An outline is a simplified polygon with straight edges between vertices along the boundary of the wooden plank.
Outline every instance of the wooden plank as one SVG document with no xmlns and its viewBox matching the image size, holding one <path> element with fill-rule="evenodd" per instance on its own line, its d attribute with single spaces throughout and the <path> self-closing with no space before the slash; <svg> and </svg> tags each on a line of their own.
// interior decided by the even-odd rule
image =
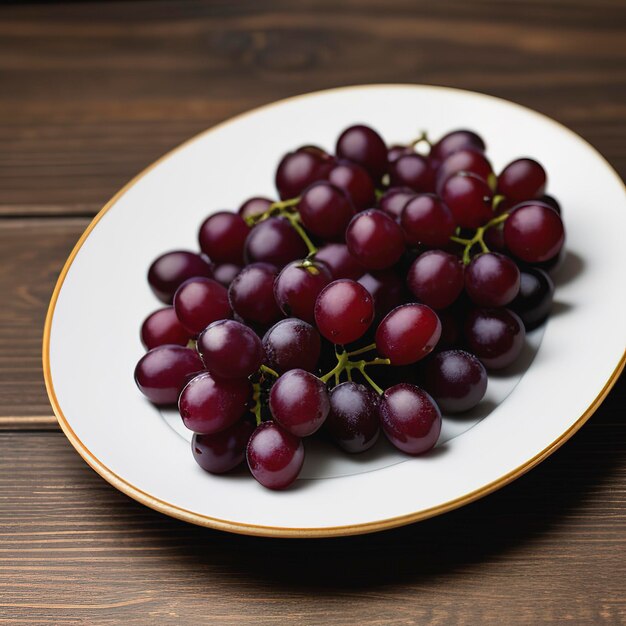
<svg viewBox="0 0 626 626">
<path fill-rule="evenodd" d="M 626 427 L 621 417 L 626 385 L 622 382 L 599 412 L 566 446 L 529 474 L 490 497 L 441 517 L 383 534 L 331 540 L 272 540 L 234 536 L 187 525 L 144 508 L 113 489 L 84 464 L 60 433 L 0 433 L 0 617 L 9 622 L 51 623 L 280 624 L 358 624 L 369 626 L 392 624 L 498 624 L 623 623 L 626 618 L 626 515 Z"/>
<path fill-rule="evenodd" d="M 38 419 L 18 423 L 31 428 L 56 428 L 44 386 L 41 364 L 41 351 L 43 326 L 49 300 L 60 269 L 75 243 L 88 223 L 87 219 L 66 218 L 62 219 L 22 219 L 0 220 L 0 248 L 2 255 L 0 266 L 0 292 L 2 296 L 2 305 L 0 309 L 0 419 L 0 429 L 14 427 L 18 419 L 27 416 Z"/>
<path fill-rule="evenodd" d="M 527 3 L 474 2 L 416 3 L 411 0 L 298 3 L 282 1 L 255 3 L 249 0 L 223 3 L 174 2 L 72 3 L 68 5 L 0 6 L 0 72 L 5 88 L 0 95 L 0 215 L 93 214 L 122 184 L 163 153 L 203 129 L 244 110 L 281 98 L 312 90 L 367 82 L 415 82 L 440 84 L 488 92 L 531 106 L 572 127 L 599 148 L 623 176 L 626 172 L 625 88 L 623 28 L 626 12 L 624 2 L 552 1 Z"/>
</svg>

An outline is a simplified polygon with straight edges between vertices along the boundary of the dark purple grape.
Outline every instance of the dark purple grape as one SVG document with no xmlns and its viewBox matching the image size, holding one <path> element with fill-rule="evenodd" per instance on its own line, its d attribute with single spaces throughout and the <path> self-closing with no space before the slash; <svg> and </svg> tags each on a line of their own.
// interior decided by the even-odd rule
<svg viewBox="0 0 626 626">
<path fill-rule="evenodd" d="M 344 345 L 355 341 L 362 337 L 369 327 L 374 317 L 374 305 L 372 296 L 362 285 L 352 280 L 342 279 L 333 282 L 326 286 L 319 295 L 315 307 L 315 320 L 320 333 L 331 342 L 338 345 Z"/>
<path fill-rule="evenodd" d="M 543 323 L 549 314 L 551 309 L 554 291 L 554 283 L 547 273 L 538 268 L 528 267 L 521 270 L 519 293 L 509 307 L 519 315 L 527 331 L 531 330 Z"/>
<path fill-rule="evenodd" d="M 292 369 L 281 375 L 271 388 L 269 402 L 269 408 L 276 422 L 288 432 L 299 437 L 309 436 L 318 430 L 324 422 L 328 414 L 330 406 L 326 387 L 320 379 L 311 373 L 301 369 Z"/>
<path fill-rule="evenodd" d="M 276 322 L 282 315 L 274 296 L 274 284 L 277 273 L 276 267 L 267 263 L 255 263 L 245 267 L 232 282 L 228 291 L 228 299 L 233 310 L 245 321 L 267 326 Z"/>
<path fill-rule="evenodd" d="M 371 295 L 374 301 L 375 313 L 376 318 L 381 319 L 395 308 L 406 302 L 409 297 L 403 281 L 398 274 L 390 270 L 383 270 L 364 274 L 359 278 L 358 282 L 366 288 Z"/>
<path fill-rule="evenodd" d="M 526 203 L 513 210 L 504 224 L 504 238 L 507 248 L 518 258 L 528 263 L 533 263 L 546 261 L 558 255 L 564 243 L 565 235 L 563 223 L 558 213 L 546 205 L 538 203 Z"/>
<path fill-rule="evenodd" d="M 464 350 L 447 350 L 436 354 L 429 359 L 424 368 L 424 386 L 437 403 L 441 410 L 448 413 L 457 413 L 467 411 L 475 407 L 483 398 L 487 388 L 488 379 L 485 368 L 478 358 Z"/>
<path fill-rule="evenodd" d="M 327 239 L 333 239 L 342 238 L 347 225 L 354 214 L 354 209 L 345 192 L 327 181 L 318 181 L 305 190 L 298 205 L 298 210 L 303 225 L 314 235 Z"/>
<path fill-rule="evenodd" d="M 498 193 L 503 195 L 511 201 L 518 202 L 525 200 L 538 198 L 542 196 L 546 186 L 547 178 L 544 168 L 537 162 L 528 158 L 522 158 L 514 161 L 507 165 L 498 177 Z"/>
<path fill-rule="evenodd" d="M 321 343 L 318 331 L 311 325 L 297 318 L 287 318 L 278 322 L 265 333 L 262 341 L 265 352 L 267 365 L 278 372 L 283 373 L 293 369 L 301 369 L 311 372 L 315 370 L 320 357 Z"/>
<path fill-rule="evenodd" d="M 219 320 L 209 325 L 198 337 L 197 346 L 198 351 L 208 371 L 221 378 L 236 379 L 246 378 L 259 370 L 264 358 L 264 353 L 261 341 L 252 329 L 235 320 Z"/>
<path fill-rule="evenodd" d="M 422 253 L 412 264 L 407 275 L 407 286 L 419 301 L 435 309 L 444 309 L 454 303 L 463 290 L 464 282 L 464 269 L 461 260 L 456 256 L 441 250 L 433 250 Z"/>
<path fill-rule="evenodd" d="M 179 402 L 179 412 L 186 428 L 194 432 L 202 434 L 212 434 L 223 430 L 233 425 L 248 412 L 248 402 L 251 396 L 252 387 L 247 379 L 219 379 L 207 371 L 194 378 L 185 386 L 180 395 Z"/>
<path fill-rule="evenodd" d="M 378 352 L 382 357 L 390 359 L 392 365 L 406 365 L 417 362 L 431 352 L 437 343 L 441 333 L 441 324 L 435 312 L 427 306 L 422 304 L 410 303 L 398 307 L 390 312 L 382 321 L 376 330 L 375 341 Z"/>
<path fill-rule="evenodd" d="M 562 211 L 559 203 L 555 197 L 545 194 L 538 198 L 538 201 L 546 204 L 552 208 L 560 215 Z"/>
<path fill-rule="evenodd" d="M 494 217 L 494 212 L 492 208 L 493 193 L 486 181 L 474 174 L 461 172 L 450 176 L 442 186 L 441 197 L 452 213 L 455 223 L 462 228 L 473 229 L 478 228 Z"/>
<path fill-rule="evenodd" d="M 314 260 L 323 262 L 330 270 L 334 280 L 345 278 L 355 280 L 359 278 L 365 270 L 350 253 L 346 245 L 341 243 L 329 243 L 319 248 Z"/>
<path fill-rule="evenodd" d="M 434 191 L 434 173 L 429 163 L 427 158 L 419 154 L 415 153 L 402 156 L 390 164 L 390 184 L 394 187 L 406 187 L 421 193 Z"/>
<path fill-rule="evenodd" d="M 354 216 L 346 231 L 346 243 L 351 254 L 362 266 L 370 270 L 377 270 L 389 268 L 399 260 L 405 248 L 404 234 L 397 222 L 387 214 L 377 209 L 369 209 Z"/>
<path fill-rule="evenodd" d="M 281 199 L 289 199 L 297 197 L 311 184 L 326 177 L 328 169 L 328 164 L 321 150 L 305 148 L 286 154 L 280 162 L 276 172 L 275 183 Z"/>
<path fill-rule="evenodd" d="M 328 179 L 331 183 L 345 192 L 357 212 L 375 206 L 375 185 L 367 171 L 355 163 L 344 161 L 340 161 L 328 172 Z"/>
<path fill-rule="evenodd" d="M 151 265 L 148 272 L 148 281 L 155 295 L 163 302 L 171 305 L 174 294 L 180 285 L 188 279 L 194 277 L 212 277 L 212 269 L 208 262 L 197 253 L 179 250 L 166 253 L 158 257 Z"/>
<path fill-rule="evenodd" d="M 363 167 L 375 181 L 379 181 L 386 172 L 388 164 L 387 157 L 387 147 L 378 133 L 368 126 L 362 125 L 356 125 L 345 129 L 336 142 L 336 153 L 340 158 L 349 160 Z"/>
<path fill-rule="evenodd" d="M 432 247 L 443 247 L 449 244 L 449 238 L 454 234 L 456 225 L 451 211 L 439 197 L 433 194 L 420 194 L 407 202 L 401 214 L 400 222 L 408 243 L 414 245 L 421 244 Z"/>
<path fill-rule="evenodd" d="M 273 201 L 267 198 L 261 197 L 254 197 L 245 201 L 238 210 L 239 214 L 243 219 L 264 213 L 268 210 L 273 203 Z"/>
<path fill-rule="evenodd" d="M 409 201 L 416 197 L 416 192 L 407 187 L 390 187 L 380 198 L 378 202 L 378 208 L 388 214 L 395 219 L 399 221 L 403 209 Z"/>
<path fill-rule="evenodd" d="M 248 443 L 246 454 L 248 465 L 253 476 L 264 487 L 272 489 L 283 489 L 291 485 L 299 475 L 304 461 L 304 446 L 299 438 L 289 433 L 273 422 L 264 422 L 259 425 L 252 435 Z"/>
<path fill-rule="evenodd" d="M 215 263 L 232 263 L 241 265 L 243 261 L 243 250 L 246 239 L 250 231 L 249 227 L 241 216 L 234 212 L 222 211 L 210 216 L 204 221 L 199 230 L 199 244 L 202 251 Z"/>
<path fill-rule="evenodd" d="M 277 303 L 285 315 L 296 317 L 310 323 L 315 323 L 314 310 L 317 297 L 324 287 L 332 281 L 332 275 L 324 264 L 315 264 L 303 267 L 302 261 L 296 261 L 284 267 L 278 276 L 274 284 L 274 296 Z"/>
<path fill-rule="evenodd" d="M 232 311 L 229 303 L 227 290 L 215 280 L 207 278 L 190 278 L 179 287 L 174 296 L 174 308 L 177 316 L 182 325 L 192 334 L 196 335 L 206 328 L 209 324 L 220 319 L 232 317 Z"/>
<path fill-rule="evenodd" d="M 456 346 L 459 342 L 461 337 L 461 333 L 459 317 L 456 305 L 455 306 L 451 308 L 438 311 L 437 314 L 441 323 L 441 334 L 440 339 L 437 345 L 437 349 L 447 349 Z"/>
<path fill-rule="evenodd" d="M 191 334 L 183 327 L 177 317 L 173 307 L 165 307 L 154 312 L 147 317 L 143 323 L 141 329 L 141 339 L 144 346 L 149 350 L 158 346 L 168 344 L 172 344 L 186 346 L 191 338 Z"/>
<path fill-rule="evenodd" d="M 181 391 L 188 381 L 198 373 L 204 370 L 204 366 L 195 350 L 176 345 L 161 345 L 151 350 L 140 359 L 135 369 L 134 376 L 136 384 L 144 395 L 153 403 L 159 405 L 172 404 L 176 402 Z"/>
<path fill-rule="evenodd" d="M 213 278 L 225 287 L 228 288 L 232 282 L 241 270 L 241 266 L 229 263 L 225 263 L 214 266 L 213 271 Z"/>
<path fill-rule="evenodd" d="M 333 388 L 330 394 L 330 410 L 325 424 L 325 428 L 332 438 L 341 448 L 350 453 L 356 453 L 366 451 L 376 443 L 379 433 L 378 397 L 373 391 L 364 385 L 351 382 L 344 382 Z"/>
<path fill-rule="evenodd" d="M 307 248 L 300 236 L 285 218 L 273 217 L 261 222 L 252 228 L 245 242 L 244 252 L 247 263 L 263 262 L 272 264 L 281 267 L 292 261 L 306 257 Z"/>
<path fill-rule="evenodd" d="M 481 137 L 472 131 L 466 130 L 457 130 L 444 135 L 439 141 L 432 145 L 429 156 L 429 160 L 436 170 L 446 158 L 453 153 L 463 149 L 473 149 L 485 152 L 485 144 Z"/>
<path fill-rule="evenodd" d="M 223 474 L 235 468 L 243 462 L 248 441 L 255 428 L 251 420 L 243 419 L 222 431 L 211 434 L 194 434 L 191 443 L 192 453 L 197 463 L 205 470 L 214 474 Z"/>
<path fill-rule="evenodd" d="M 465 269 L 465 290 L 475 304 L 484 307 L 500 307 L 509 304 L 518 294 L 520 286 L 520 272 L 517 266 L 510 258 L 499 253 L 491 252 L 476 255 Z"/>
<path fill-rule="evenodd" d="M 386 435 L 393 445 L 407 454 L 414 455 L 425 453 L 434 447 L 439 437 L 442 423 L 441 413 L 432 398 L 424 391 L 418 387 L 404 383 L 400 383 L 386 390 L 382 396 L 379 406 L 381 424 Z"/>
<path fill-rule="evenodd" d="M 478 357 L 485 366 L 492 371 L 504 368 L 512 364 L 518 357 L 523 349 L 525 334 L 523 323 L 517 314 L 506 308 L 500 309 L 475 309 L 468 314 L 464 327 L 464 333 L 468 349 Z"/>
</svg>

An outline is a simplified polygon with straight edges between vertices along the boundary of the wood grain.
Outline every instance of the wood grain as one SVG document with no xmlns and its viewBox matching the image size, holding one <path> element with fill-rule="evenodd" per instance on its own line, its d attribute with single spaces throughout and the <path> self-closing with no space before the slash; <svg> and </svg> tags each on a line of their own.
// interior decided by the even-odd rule
<svg viewBox="0 0 626 626">
<path fill-rule="evenodd" d="M 2 256 L 0 267 L 0 291 L 2 298 L 0 309 L 0 419 L 0 429 L 12 427 L 15 423 L 5 418 L 27 416 L 43 418 L 19 423 L 33 427 L 49 426 L 56 428 L 44 386 L 41 363 L 41 352 L 43 325 L 52 290 L 64 262 L 89 220 L 74 218 L 56 219 L 0 219 L 0 249 Z"/>
<path fill-rule="evenodd" d="M 432 83 L 477 90 L 515 100 L 555 117 L 591 141 L 623 175 L 626 171 L 626 63 L 626 48 L 623 44 L 626 5 L 622 2 L 431 2 L 410 0 L 386 2 L 352 0 L 348 2 L 107 2 L 0 7 L 0 76 L 6 88 L 0 98 L 0 215 L 93 214 L 131 177 L 163 153 L 203 129 L 244 110 L 294 94 L 348 84 L 390 82 Z"/>
<path fill-rule="evenodd" d="M 203 129 L 244 110 L 294 94 L 349 84 L 389 82 L 431 83 L 476 90 L 514 100 L 564 122 L 598 148 L 622 176 L 626 174 L 626 4 L 621 0 L 530 0 L 525 2 L 393 0 L 227 1 L 151 1 L 59 3 L 20 2 L 0 5 L 0 622 L 12 624 L 291 624 L 295 625 L 524 624 L 626 624 L 626 431 L 623 414 L 626 398 L 626 377 L 622 379 L 593 418 L 567 445 L 526 476 L 488 498 L 431 521 L 377 535 L 321 541 L 287 541 L 237 537 L 187 525 L 144 508 L 113 489 L 85 465 L 56 427 L 42 381 L 40 359 L 43 319 L 55 280 L 69 251 L 95 212 L 130 178 L 169 149 Z"/>
<path fill-rule="evenodd" d="M 378 535 L 330 540 L 270 540 L 234 536 L 187 525 L 146 509 L 113 489 L 87 467 L 60 433 L 0 433 L 0 615 L 9 622 L 27 616 L 35 622 L 211 624 L 357 624 L 367 626 L 387 624 L 497 624 L 624 623 L 626 616 L 625 576 L 626 520 L 623 507 L 626 484 L 626 426 L 622 419 L 626 380 L 618 385 L 597 415 L 565 446 L 532 472 L 494 495 L 444 516 Z"/>
</svg>

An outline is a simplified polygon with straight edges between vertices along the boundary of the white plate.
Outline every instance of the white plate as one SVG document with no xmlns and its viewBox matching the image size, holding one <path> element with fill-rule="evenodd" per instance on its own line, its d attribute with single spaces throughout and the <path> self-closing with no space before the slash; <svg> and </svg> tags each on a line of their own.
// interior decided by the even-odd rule
<svg viewBox="0 0 626 626">
<path fill-rule="evenodd" d="M 601 402 L 623 367 L 626 340 L 623 237 L 626 232 L 626 198 L 622 182 L 608 164 L 590 145 L 560 124 L 516 104 L 480 94 L 430 86 L 382 85 L 337 89 L 288 99 L 240 116 L 199 135 L 160 160 L 128 184 L 99 213 L 79 241 L 63 269 L 52 298 L 45 329 L 43 357 L 46 382 L 53 408 L 66 435 L 83 458 L 116 488 L 156 510 L 195 523 L 239 533 L 280 536 L 332 536 L 369 532 L 406 524 L 458 507 L 503 486 L 541 461 L 579 429 Z M 195 248 L 197 227 L 207 214 L 226 207 L 235 208 L 249 195 L 273 195 L 273 173 L 281 154 L 300 145 L 315 143 L 331 149 L 342 128 L 359 121 L 373 125 L 389 143 L 408 141 L 424 128 L 435 138 L 453 128 L 470 127 L 484 136 L 496 171 L 515 156 L 532 155 L 545 165 L 549 176 L 549 189 L 562 203 L 567 231 L 568 258 L 557 279 L 555 313 L 544 328 L 531 334 L 522 364 L 509 372 L 490 379 L 488 397 L 473 416 L 446 420 L 441 443 L 430 455 L 411 459 L 383 444 L 365 456 L 349 457 L 310 445 L 302 477 L 290 491 L 270 492 L 242 473 L 219 478 L 203 472 L 190 455 L 188 434 L 173 415 L 157 410 L 140 395 L 133 381 L 133 367 L 143 352 L 138 336 L 139 324 L 158 305 L 144 278 L 151 260 L 168 249 Z"/>
</svg>

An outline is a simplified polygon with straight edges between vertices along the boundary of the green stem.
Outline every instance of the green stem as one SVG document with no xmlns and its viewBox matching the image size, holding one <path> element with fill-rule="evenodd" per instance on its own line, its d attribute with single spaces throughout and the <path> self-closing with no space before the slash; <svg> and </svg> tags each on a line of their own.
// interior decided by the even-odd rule
<svg viewBox="0 0 626 626">
<path fill-rule="evenodd" d="M 369 361 L 363 361 L 362 364 L 363 366 L 376 365 L 390 365 L 391 363 L 390 359 L 386 358 L 376 358 Z"/>
<path fill-rule="evenodd" d="M 284 215 L 288 214 L 288 209 L 297 205 L 301 199 L 299 196 L 288 200 L 274 202 L 269 206 L 267 210 L 261 213 L 252 215 L 245 218 L 246 223 L 250 226 L 252 226 L 269 218 L 277 214 Z"/>
<path fill-rule="evenodd" d="M 367 346 L 347 353 L 348 357 L 356 356 L 376 349 L 376 343 L 372 343 Z"/>
<path fill-rule="evenodd" d="M 259 369 L 260 372 L 269 374 L 277 378 L 280 376 L 276 371 L 269 367 L 263 364 L 262 364 Z"/>
<path fill-rule="evenodd" d="M 427 144 L 430 149 L 432 146 L 432 144 L 428 138 L 426 132 L 422 130 L 422 133 L 415 139 L 409 143 L 409 147 L 410 146 L 414 148 L 418 145 L 423 142 Z"/>
<path fill-rule="evenodd" d="M 317 247 L 313 244 L 308 235 L 305 231 L 300 224 L 300 219 L 299 214 L 295 213 L 287 213 L 283 215 L 289 222 L 303 240 L 308 250 L 308 258 L 313 257 L 318 251 Z"/>
<path fill-rule="evenodd" d="M 254 403 L 253 412 L 257 426 L 261 425 L 261 405 L 260 396 L 261 388 L 259 383 L 253 383 L 253 394 L 252 398 Z"/>
<path fill-rule="evenodd" d="M 364 364 L 362 366 L 358 368 L 361 373 L 366 380 L 373 389 L 380 395 L 384 393 L 383 389 L 376 384 L 370 376 L 366 373 Z"/>
<path fill-rule="evenodd" d="M 450 240 L 465 246 L 462 258 L 464 265 L 468 265 L 471 260 L 471 250 L 475 245 L 479 245 L 483 253 L 489 252 L 489 248 L 484 241 L 484 233 L 489 229 L 503 222 L 508 218 L 508 214 L 505 213 L 492 219 L 483 226 L 477 228 L 475 233 L 472 239 L 466 239 L 456 236 L 451 236 Z"/>
<path fill-rule="evenodd" d="M 336 366 L 324 375 L 320 377 L 320 380 L 326 384 L 332 377 L 341 373 L 345 368 L 348 361 L 348 354 L 344 352 L 344 353 L 337 355 L 337 362 Z"/>
</svg>

